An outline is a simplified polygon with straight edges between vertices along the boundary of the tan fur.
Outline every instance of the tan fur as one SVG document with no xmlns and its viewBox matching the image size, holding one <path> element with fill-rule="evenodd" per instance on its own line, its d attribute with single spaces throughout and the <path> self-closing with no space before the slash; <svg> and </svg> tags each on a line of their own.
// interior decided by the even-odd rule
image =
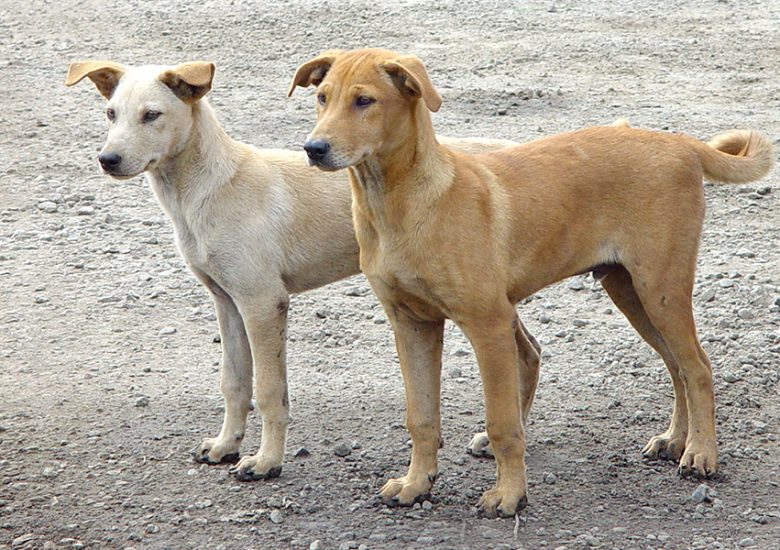
<svg viewBox="0 0 780 550">
<path fill-rule="evenodd" d="M 532 402 L 538 376 L 539 348 L 518 320 L 513 304 L 553 282 L 596 268 L 608 293 L 641 335 L 665 360 L 675 387 L 675 407 L 669 431 L 650 440 L 644 454 L 680 459 L 680 472 L 708 476 L 718 469 L 711 366 L 697 338 L 691 306 L 696 254 L 704 213 L 702 176 L 730 182 L 750 181 L 768 173 L 773 150 L 767 139 L 754 132 L 735 132 L 716 138 L 709 146 L 692 138 L 630 128 L 625 121 L 553 136 L 493 152 L 471 155 L 454 151 L 436 141 L 428 110 L 438 107 L 431 83 L 419 60 L 384 50 L 356 50 L 335 55 L 318 85 L 318 120 L 306 143 L 328 144 L 327 154 L 312 160 L 326 171 L 349 167 L 355 227 L 360 248 L 360 265 L 389 315 L 394 331 L 407 395 L 407 425 L 414 445 L 407 475 L 386 483 L 381 493 L 386 501 L 409 505 L 429 492 L 437 473 L 437 453 L 440 437 L 439 382 L 444 318 L 455 320 L 474 346 L 484 387 L 487 433 L 497 461 L 497 484 L 483 495 L 479 505 L 489 514 L 511 515 L 526 502 L 524 421 Z M 307 85 L 306 74 L 299 71 L 292 85 Z"/>
<path fill-rule="evenodd" d="M 203 95 L 210 90 L 215 66 L 203 61 L 174 66 L 127 67 L 113 62 L 89 61 L 72 63 L 65 83 L 70 86 L 89 76 L 108 100 L 107 108 L 115 112 L 102 153 L 119 153 L 123 161 L 109 174 L 121 180 L 144 173 L 174 227 L 178 248 L 195 275 L 206 286 L 214 300 L 222 342 L 221 389 L 226 403 L 222 429 L 217 437 L 204 439 L 193 453 L 196 460 L 210 464 L 237 460 L 251 404 L 254 365 L 255 397 L 264 424 L 258 453 L 243 457 L 234 471 L 240 479 L 255 479 L 279 476 L 282 466 L 289 413 L 286 373 L 285 337 L 289 294 L 306 291 L 359 272 L 358 251 L 350 215 L 351 193 L 344 174 L 326 174 L 307 166 L 303 153 L 278 150 L 260 150 L 231 139 L 220 126 L 213 111 Z M 444 138 L 454 147 L 476 152 L 517 144 L 507 140 Z M 162 113 L 153 121 L 144 123 L 144 114 L 151 111 Z"/>
</svg>

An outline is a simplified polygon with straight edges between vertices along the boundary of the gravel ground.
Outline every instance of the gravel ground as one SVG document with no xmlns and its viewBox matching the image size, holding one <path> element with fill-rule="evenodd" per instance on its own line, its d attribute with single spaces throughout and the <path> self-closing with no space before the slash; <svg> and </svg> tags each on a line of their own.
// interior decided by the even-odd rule
<svg viewBox="0 0 780 550">
<path fill-rule="evenodd" d="M 701 338 L 714 364 L 722 474 L 705 485 L 677 478 L 672 464 L 644 462 L 639 451 L 648 438 L 666 428 L 672 404 L 672 388 L 662 363 L 631 329 L 596 283 L 585 276 L 551 287 L 518 308 L 545 350 L 540 385 L 528 431 L 529 506 L 515 521 L 482 519 L 475 514 L 476 499 L 494 480 L 493 462 L 467 457 L 464 446 L 483 423 L 480 382 L 471 349 L 456 327 L 447 328 L 443 391 L 444 450 L 433 499 L 417 509 L 386 509 L 373 497 L 386 478 L 404 471 L 410 447 L 403 423 L 403 391 L 390 329 L 363 277 L 356 277 L 292 299 L 288 351 L 293 421 L 283 475 L 269 482 L 237 483 L 222 466 L 195 465 L 188 450 L 220 428 L 222 409 L 216 324 L 210 300 L 177 255 L 170 226 L 142 178 L 118 183 L 98 174 L 95 157 L 105 135 L 102 100 L 88 83 L 68 90 L 62 84 L 67 62 L 93 56 L 134 64 L 208 59 L 218 63 L 212 102 L 232 136 L 260 146 L 299 147 L 314 121 L 313 101 L 306 92 L 287 100 L 284 95 L 296 65 L 327 47 L 383 46 L 422 56 L 445 101 L 434 123 L 441 133 L 523 140 L 625 116 L 636 126 L 686 132 L 704 138 L 733 127 L 750 127 L 780 137 L 780 5 L 776 1 L 692 0 L 673 3 L 620 0 L 517 2 L 462 0 L 455 2 L 228 2 L 131 1 L 112 4 L 90 0 L 0 2 L 0 57 L 2 96 L 0 150 L 0 548 L 494 548 L 779 548 L 780 535 L 780 456 L 777 434 L 780 417 L 780 191 L 778 171 L 756 185 L 706 187 L 708 210 L 694 295 Z M 253 415 L 243 452 L 257 449 L 260 421 Z"/>
</svg>

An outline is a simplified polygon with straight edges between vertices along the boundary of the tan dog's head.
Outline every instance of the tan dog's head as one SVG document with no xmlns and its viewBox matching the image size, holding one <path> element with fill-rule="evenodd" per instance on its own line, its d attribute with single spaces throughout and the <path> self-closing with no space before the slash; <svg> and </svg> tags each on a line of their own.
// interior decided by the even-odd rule
<svg viewBox="0 0 780 550">
<path fill-rule="evenodd" d="M 215 68 L 212 63 L 200 62 L 187 63 L 173 67 L 155 66 L 129 67 L 106 61 L 84 61 L 70 63 L 65 83 L 69 87 L 88 77 L 107 100 L 106 113 L 109 128 L 106 142 L 97 158 L 105 173 L 120 179 L 129 178 L 156 167 L 183 149 L 191 134 L 193 121 L 192 112 L 194 105 L 210 90 Z"/>
<path fill-rule="evenodd" d="M 354 165 L 373 155 L 386 155 L 398 149 L 415 130 L 420 108 L 436 112 L 441 104 L 441 99 L 433 86 L 421 61 L 415 56 L 403 55 L 380 49 L 364 49 L 345 52 L 330 49 L 299 67 L 293 79 L 288 95 L 292 94 L 296 87 L 317 86 L 317 123 L 304 144 L 310 163 L 324 170 L 338 170 Z"/>
</svg>

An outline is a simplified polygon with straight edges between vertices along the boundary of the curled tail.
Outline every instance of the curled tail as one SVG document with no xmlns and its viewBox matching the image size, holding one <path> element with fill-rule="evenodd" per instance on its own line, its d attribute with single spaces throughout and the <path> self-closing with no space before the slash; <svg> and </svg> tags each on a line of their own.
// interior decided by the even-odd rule
<svg viewBox="0 0 780 550">
<path fill-rule="evenodd" d="M 740 130 L 733 130 L 713 137 L 707 144 L 697 141 L 695 147 L 703 167 L 705 177 L 710 180 L 725 183 L 747 183 L 764 177 L 772 167 L 774 160 L 774 153 L 772 144 L 767 138 L 756 131 Z"/>
</svg>

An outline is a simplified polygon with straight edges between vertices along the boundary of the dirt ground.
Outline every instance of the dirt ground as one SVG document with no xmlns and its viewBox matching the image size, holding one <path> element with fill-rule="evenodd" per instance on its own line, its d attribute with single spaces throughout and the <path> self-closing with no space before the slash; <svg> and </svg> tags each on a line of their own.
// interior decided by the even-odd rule
<svg viewBox="0 0 780 550">
<path fill-rule="evenodd" d="M 519 307 L 520 315 L 545 348 L 540 386 L 528 430 L 529 507 L 514 520 L 481 519 L 474 508 L 479 494 L 494 482 L 494 463 L 464 454 L 470 435 L 484 425 L 481 387 L 472 351 L 458 329 L 448 325 L 445 351 L 441 472 L 431 501 L 416 509 L 386 509 L 374 497 L 384 480 L 405 470 L 410 447 L 403 423 L 403 389 L 389 326 L 362 276 L 293 298 L 290 317 L 289 372 L 293 420 L 282 477 L 268 482 L 240 483 L 228 475 L 228 466 L 196 465 L 188 450 L 220 429 L 222 406 L 218 385 L 220 353 L 213 307 L 174 249 L 171 227 L 142 177 L 118 183 L 99 174 L 95 158 L 105 134 L 102 99 L 88 82 L 70 90 L 62 85 L 68 61 L 101 57 L 131 64 L 213 60 L 218 70 L 211 100 L 232 136 L 260 146 L 299 147 L 315 119 L 311 91 L 284 98 L 295 66 L 327 47 L 383 46 L 422 56 L 445 101 L 433 122 L 442 134 L 527 139 L 625 116 L 636 126 L 690 133 L 703 139 L 732 127 L 756 128 L 780 137 L 780 3 L 774 1 L 694 0 L 671 3 L 621 0 L 500 2 L 487 0 L 372 2 L 331 1 L 231 2 L 0 1 L 0 176 L 0 548 L 221 548 L 290 549 L 478 548 L 780 548 L 780 177 L 777 170 L 759 184 L 706 187 L 708 209 L 694 299 L 700 334 L 714 365 L 722 472 L 703 503 L 691 499 L 698 482 L 678 479 L 673 464 L 644 462 L 639 451 L 649 438 L 667 428 L 673 393 L 663 364 L 630 328 L 597 283 L 585 276 L 552 286 Z M 242 452 L 257 450 L 259 419 L 253 414 Z M 333 451 L 345 443 L 352 453 L 342 458 Z M 310 457 L 293 456 L 303 446 Z"/>
</svg>

